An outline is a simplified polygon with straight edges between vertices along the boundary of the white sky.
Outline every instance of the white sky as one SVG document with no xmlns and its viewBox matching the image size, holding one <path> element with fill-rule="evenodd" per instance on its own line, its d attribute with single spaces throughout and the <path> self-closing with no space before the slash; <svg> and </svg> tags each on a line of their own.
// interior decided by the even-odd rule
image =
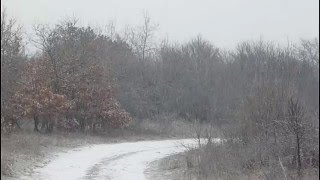
<svg viewBox="0 0 320 180">
<path fill-rule="evenodd" d="M 217 46 L 225 48 L 233 48 L 239 42 L 245 40 L 256 40 L 261 38 L 265 40 L 269 40 L 284 43 L 288 41 L 295 41 L 301 38 L 311 38 L 318 37 L 319 31 L 319 0 L 2 0 L 0 5 L 6 7 L 8 14 L 12 15 L 23 25 L 26 32 L 30 33 L 32 25 L 38 23 L 52 24 L 66 17 L 79 17 L 81 24 L 87 24 L 104 26 L 111 20 L 115 21 L 117 29 L 122 29 L 127 25 L 135 25 L 142 21 L 142 15 L 144 11 L 148 12 L 153 22 L 158 23 L 160 28 L 158 33 L 160 37 L 169 37 L 169 40 L 178 41 L 185 41 L 199 34 L 212 42 Z"/>
</svg>

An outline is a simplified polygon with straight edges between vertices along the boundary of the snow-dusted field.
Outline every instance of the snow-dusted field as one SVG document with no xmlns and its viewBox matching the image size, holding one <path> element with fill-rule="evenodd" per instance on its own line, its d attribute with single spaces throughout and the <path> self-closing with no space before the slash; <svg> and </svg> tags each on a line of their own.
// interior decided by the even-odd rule
<svg viewBox="0 0 320 180">
<path fill-rule="evenodd" d="M 36 169 L 30 177 L 24 177 L 20 179 L 56 180 L 84 180 L 89 179 L 104 180 L 108 179 L 117 180 L 144 180 L 145 179 L 144 171 L 148 165 L 148 163 L 172 154 L 182 152 L 186 150 L 186 146 L 194 146 L 198 143 L 193 139 L 181 139 L 179 140 L 145 141 L 126 143 L 93 145 L 71 150 L 67 152 L 58 154 L 50 163 L 43 167 Z"/>
</svg>

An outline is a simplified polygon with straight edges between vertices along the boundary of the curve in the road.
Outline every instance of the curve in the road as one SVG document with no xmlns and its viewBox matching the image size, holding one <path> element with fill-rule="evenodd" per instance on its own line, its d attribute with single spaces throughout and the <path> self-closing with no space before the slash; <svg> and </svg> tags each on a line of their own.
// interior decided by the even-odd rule
<svg viewBox="0 0 320 180">
<path fill-rule="evenodd" d="M 30 177 L 22 178 L 25 179 L 50 180 L 104 180 L 108 179 L 115 180 L 144 180 L 145 178 L 144 171 L 148 165 L 148 163 L 172 154 L 182 152 L 186 150 L 186 146 L 194 146 L 198 143 L 192 139 L 182 139 L 178 140 L 147 141 L 113 144 L 103 144 L 83 147 L 68 151 L 69 152 L 58 154 L 56 158 L 52 160 L 49 164 L 42 168 L 36 169 L 34 174 Z"/>
</svg>

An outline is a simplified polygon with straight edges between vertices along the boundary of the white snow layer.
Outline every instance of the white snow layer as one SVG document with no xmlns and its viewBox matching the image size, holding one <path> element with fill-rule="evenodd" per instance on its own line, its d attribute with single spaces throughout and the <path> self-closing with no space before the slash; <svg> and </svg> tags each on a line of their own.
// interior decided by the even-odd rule
<svg viewBox="0 0 320 180">
<path fill-rule="evenodd" d="M 181 139 L 179 140 L 145 141 L 114 144 L 102 144 L 83 147 L 68 151 L 68 152 L 58 154 L 57 157 L 44 167 L 36 169 L 31 177 L 25 177 L 22 179 L 53 180 L 84 180 L 88 179 L 103 180 L 107 179 L 116 180 L 144 180 L 145 179 L 144 171 L 149 163 L 158 159 L 177 153 L 185 151 L 187 146 L 196 146 L 198 142 L 193 139 Z"/>
</svg>

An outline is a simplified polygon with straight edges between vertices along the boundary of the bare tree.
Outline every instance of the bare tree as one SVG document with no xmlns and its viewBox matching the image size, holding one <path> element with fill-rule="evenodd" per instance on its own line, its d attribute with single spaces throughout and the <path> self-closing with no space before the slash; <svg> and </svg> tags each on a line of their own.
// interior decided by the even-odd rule
<svg viewBox="0 0 320 180">
<path fill-rule="evenodd" d="M 155 31 L 158 29 L 158 25 L 152 23 L 149 15 L 146 11 L 143 16 L 143 23 L 141 27 L 138 27 L 131 29 L 129 42 L 132 46 L 139 57 L 139 60 L 144 61 L 145 61 L 146 58 L 152 56 L 155 51 L 155 43 L 153 40 Z"/>
<path fill-rule="evenodd" d="M 11 99 L 20 82 L 25 58 L 24 52 L 23 39 L 21 30 L 21 26 L 19 26 L 14 18 L 9 18 L 4 9 L 1 13 L 1 116 L 2 122 L 11 124 L 11 125 L 15 124 L 19 127 L 17 121 L 13 121 L 12 117 L 9 116 L 11 109 L 10 99 Z M 2 126 L 5 124 L 1 124 L 1 128 Z"/>
<path fill-rule="evenodd" d="M 23 47 L 21 27 L 16 24 L 16 20 L 8 17 L 5 10 L 1 12 L 1 101 L 6 100 L 9 95 L 11 91 L 12 94 L 15 83 L 19 77 L 19 68 L 21 71 L 21 64 L 23 57 Z"/>
<path fill-rule="evenodd" d="M 289 99 L 288 106 L 288 127 L 291 133 L 295 136 L 296 148 L 297 168 L 297 174 L 300 180 L 301 178 L 302 180 L 302 157 L 301 153 L 302 149 L 302 141 L 304 134 L 305 128 L 303 123 L 304 117 L 304 110 L 302 106 L 298 100 L 292 97 Z"/>
</svg>

